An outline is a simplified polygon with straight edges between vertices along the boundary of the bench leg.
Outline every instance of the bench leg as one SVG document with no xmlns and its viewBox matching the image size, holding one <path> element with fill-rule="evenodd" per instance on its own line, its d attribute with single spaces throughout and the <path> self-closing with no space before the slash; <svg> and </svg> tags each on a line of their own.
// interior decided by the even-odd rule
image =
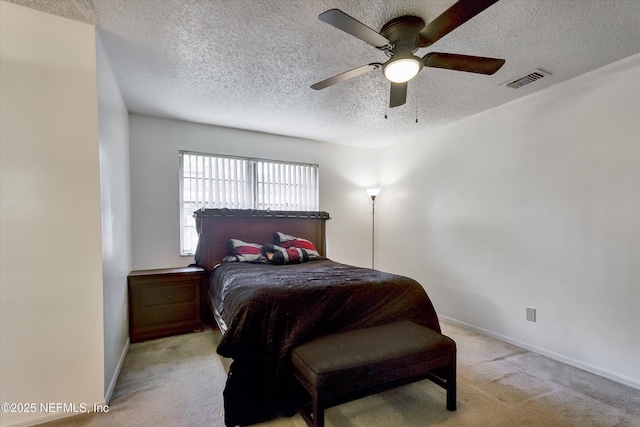
<svg viewBox="0 0 640 427">
<path fill-rule="evenodd" d="M 313 427 L 324 427 L 324 408 L 318 396 L 317 391 L 313 397 L 312 409 L 313 413 Z"/>
<path fill-rule="evenodd" d="M 449 411 L 456 411 L 457 407 L 457 391 L 456 380 L 457 376 L 456 361 L 456 353 L 453 354 L 453 359 L 450 365 L 447 369 L 447 376 L 448 376 L 446 384 L 446 406 Z"/>
<path fill-rule="evenodd" d="M 306 423 L 310 427 L 324 427 L 324 407 L 322 403 L 321 399 L 319 399 L 317 391 L 313 391 L 311 394 L 312 399 L 310 405 L 303 405 L 299 408 L 299 412 L 302 417 Z"/>
</svg>

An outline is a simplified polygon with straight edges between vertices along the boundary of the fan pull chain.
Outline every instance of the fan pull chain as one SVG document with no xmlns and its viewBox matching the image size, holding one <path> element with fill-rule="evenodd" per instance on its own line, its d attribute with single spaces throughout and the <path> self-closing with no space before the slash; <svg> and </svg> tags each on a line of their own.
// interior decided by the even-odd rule
<svg viewBox="0 0 640 427">
<path fill-rule="evenodd" d="M 416 96 L 415 107 L 415 123 L 418 123 L 418 103 L 417 98 Z"/>
</svg>

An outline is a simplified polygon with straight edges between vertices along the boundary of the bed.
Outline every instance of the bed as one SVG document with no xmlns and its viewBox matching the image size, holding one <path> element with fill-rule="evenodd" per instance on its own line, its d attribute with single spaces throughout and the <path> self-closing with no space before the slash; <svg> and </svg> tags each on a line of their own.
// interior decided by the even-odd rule
<svg viewBox="0 0 640 427">
<path fill-rule="evenodd" d="M 224 392 L 225 424 L 229 426 L 253 424 L 281 416 L 293 416 L 302 396 L 294 384 L 290 356 L 293 348 L 316 337 L 349 330 L 364 328 L 407 319 L 441 332 L 433 305 L 421 285 L 410 278 L 344 264 L 326 258 L 325 222 L 330 218 L 326 212 L 255 211 L 220 209 L 203 209 L 195 213 L 199 239 L 195 262 L 207 271 L 205 297 L 223 334 L 217 350 L 220 355 L 233 359 Z M 249 262 L 221 262 L 232 253 L 231 239 L 260 245 L 273 244 L 277 232 L 313 243 L 319 255 L 306 261 L 279 265 Z"/>
</svg>

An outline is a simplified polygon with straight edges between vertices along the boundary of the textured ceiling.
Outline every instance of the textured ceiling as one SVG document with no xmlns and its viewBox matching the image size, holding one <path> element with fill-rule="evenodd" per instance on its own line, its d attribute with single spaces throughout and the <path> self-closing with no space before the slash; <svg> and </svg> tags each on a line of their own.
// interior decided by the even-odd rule
<svg viewBox="0 0 640 427">
<path fill-rule="evenodd" d="M 405 14 L 418 15 L 428 23 L 453 4 L 453 0 L 412 1 L 278 0 L 8 0 L 18 4 L 96 25 L 129 112 L 372 148 L 388 145 L 492 108 L 640 52 L 640 0 L 502 0 L 425 49 L 417 51 L 418 57 L 432 51 L 504 58 L 507 63 L 492 77 L 426 67 L 409 85 L 406 105 L 388 109 L 389 83 L 378 70 L 317 92 L 309 85 L 360 65 L 387 60 L 383 52 L 317 19 L 320 13 L 336 7 L 378 31 L 387 20 Z M 516 90 L 502 85 L 539 67 L 552 75 Z"/>
</svg>

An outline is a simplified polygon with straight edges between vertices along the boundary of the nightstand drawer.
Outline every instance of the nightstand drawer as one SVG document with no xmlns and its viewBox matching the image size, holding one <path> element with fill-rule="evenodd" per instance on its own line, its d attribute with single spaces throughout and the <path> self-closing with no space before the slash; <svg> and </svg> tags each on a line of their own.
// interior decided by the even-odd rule
<svg viewBox="0 0 640 427">
<path fill-rule="evenodd" d="M 197 296 L 197 292 L 194 292 L 194 287 L 192 283 L 186 284 L 179 284 L 167 286 L 147 287 L 140 290 L 140 302 L 142 307 L 151 307 L 159 305 L 172 304 L 176 304 L 188 302 L 194 302 Z"/>
<path fill-rule="evenodd" d="M 194 319 L 198 313 L 196 313 L 196 304 L 193 302 L 187 303 L 166 305 L 149 307 L 143 307 L 141 310 L 141 315 L 137 324 L 142 327 L 152 325 L 158 325 L 164 323 L 187 321 Z"/>
</svg>

